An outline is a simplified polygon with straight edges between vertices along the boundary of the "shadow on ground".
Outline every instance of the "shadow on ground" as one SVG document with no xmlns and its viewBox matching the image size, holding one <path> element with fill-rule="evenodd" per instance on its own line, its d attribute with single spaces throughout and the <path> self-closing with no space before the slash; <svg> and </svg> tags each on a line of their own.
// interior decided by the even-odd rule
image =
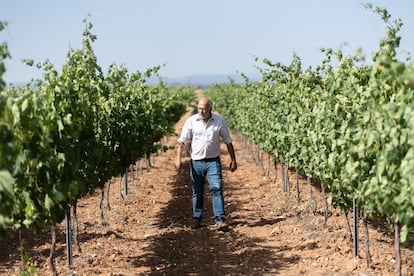
<svg viewBox="0 0 414 276">
<path fill-rule="evenodd" d="M 183 163 L 183 167 L 170 184 L 173 197 L 164 209 L 159 214 L 158 226 L 166 230 L 163 234 L 150 237 L 150 246 L 144 249 L 146 253 L 132 260 L 133 266 L 151 266 L 151 275 L 245 275 L 262 274 L 271 271 L 275 272 L 281 267 L 299 261 L 296 257 L 284 257 L 283 251 L 289 248 L 267 248 L 259 244 L 261 240 L 246 237 L 232 230 L 237 227 L 241 220 L 233 221 L 230 225 L 230 232 L 217 232 L 212 225 L 213 221 L 211 207 L 211 197 L 206 192 L 204 224 L 201 229 L 193 230 L 188 226 L 192 223 L 191 198 L 191 186 L 188 174 L 189 168 L 189 161 Z M 237 183 L 226 182 L 226 189 L 228 190 L 238 186 Z M 279 221 L 261 221 L 257 224 L 276 223 Z M 240 206 L 248 202 L 233 202 L 231 203 Z M 231 212 L 226 211 L 227 216 L 231 216 Z"/>
</svg>

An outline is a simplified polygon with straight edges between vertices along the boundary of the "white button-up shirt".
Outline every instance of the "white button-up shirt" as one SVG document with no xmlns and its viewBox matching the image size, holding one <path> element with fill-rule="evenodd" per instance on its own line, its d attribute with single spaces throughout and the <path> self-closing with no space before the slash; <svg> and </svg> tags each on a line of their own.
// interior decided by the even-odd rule
<svg viewBox="0 0 414 276">
<path fill-rule="evenodd" d="M 225 144 L 233 143 L 232 142 L 227 124 L 224 118 L 216 114 L 212 113 L 210 119 L 207 124 L 204 124 L 203 120 L 199 118 L 199 114 L 192 115 L 185 123 L 181 132 L 178 142 L 185 144 L 187 141 L 191 141 L 191 147 L 190 151 L 191 159 L 196 160 L 201 160 L 207 158 L 214 158 L 220 156 L 220 137 Z"/>
</svg>

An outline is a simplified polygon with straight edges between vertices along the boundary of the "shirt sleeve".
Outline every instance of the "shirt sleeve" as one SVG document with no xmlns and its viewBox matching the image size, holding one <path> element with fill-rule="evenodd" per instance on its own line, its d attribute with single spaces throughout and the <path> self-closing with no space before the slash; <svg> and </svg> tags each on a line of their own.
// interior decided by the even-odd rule
<svg viewBox="0 0 414 276">
<path fill-rule="evenodd" d="M 226 122 L 224 118 L 222 118 L 222 125 L 220 133 L 223 140 L 224 144 L 228 144 L 232 143 L 232 139 L 230 135 L 229 129 Z"/>
<path fill-rule="evenodd" d="M 192 138 L 191 124 L 191 120 L 189 118 L 185 123 L 182 129 L 180 136 L 177 141 L 177 142 L 186 144 L 188 140 L 191 140 Z"/>
</svg>

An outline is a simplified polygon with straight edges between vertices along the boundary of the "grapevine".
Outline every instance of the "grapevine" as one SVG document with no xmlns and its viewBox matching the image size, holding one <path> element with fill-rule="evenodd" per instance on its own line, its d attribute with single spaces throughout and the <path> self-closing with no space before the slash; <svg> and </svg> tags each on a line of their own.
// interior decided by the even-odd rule
<svg viewBox="0 0 414 276">
<path fill-rule="evenodd" d="M 128 167 L 146 154 L 164 136 L 172 132 L 173 125 L 184 113 L 188 104 L 194 97 L 194 93 L 189 94 L 186 89 L 171 89 L 162 84 L 155 86 L 150 86 L 145 83 L 147 78 L 158 73 L 159 65 L 142 72 L 129 73 L 125 67 L 113 64 L 105 75 L 99 65 L 92 46 L 97 37 L 91 33 L 92 24 L 84 20 L 85 24 L 81 49 L 69 49 L 64 67 L 59 72 L 48 61 L 36 65 L 45 71 L 41 80 L 33 80 L 22 88 L 6 87 L 0 92 L 0 137 L 2 141 L 0 151 L 0 197 L 2 201 L 0 212 L 0 229 L 4 231 L 7 224 L 16 229 L 23 227 L 30 228 L 40 228 L 62 222 L 65 212 L 81 198 L 103 186 L 107 180 L 124 172 Z M 33 65 L 34 61 L 26 60 L 27 65 Z"/>
<path fill-rule="evenodd" d="M 402 25 L 401 19 L 390 22 L 390 16 L 386 10 L 365 5 L 379 14 L 386 25 L 386 36 L 380 40 L 378 51 L 373 54 L 371 65 L 363 63 L 365 58 L 359 51 L 354 55 L 344 56 L 341 50 L 320 49 L 327 56 L 322 63 L 314 69 L 310 67 L 304 70 L 299 57 L 294 55 L 291 64 L 286 65 L 266 59 L 262 62 L 268 67 L 261 70 L 263 80 L 259 83 L 252 83 L 247 80 L 245 84 L 216 85 L 210 88 L 206 94 L 213 98 L 219 111 L 228 118 L 230 124 L 239 130 L 263 150 L 271 154 L 274 158 L 319 182 L 329 191 L 329 201 L 335 206 L 346 212 L 352 208 L 353 198 L 357 203 L 359 208 L 372 218 L 382 218 L 397 229 L 399 238 L 402 243 L 409 243 L 409 233 L 414 230 L 414 180 L 413 109 L 414 104 L 413 97 L 414 64 L 396 60 L 397 49 L 401 38 L 397 35 Z"/>
</svg>

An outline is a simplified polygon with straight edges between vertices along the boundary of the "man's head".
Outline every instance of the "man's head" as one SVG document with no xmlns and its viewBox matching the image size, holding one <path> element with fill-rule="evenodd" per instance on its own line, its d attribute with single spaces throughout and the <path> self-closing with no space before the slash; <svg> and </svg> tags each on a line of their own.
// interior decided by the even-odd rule
<svg viewBox="0 0 414 276">
<path fill-rule="evenodd" d="M 203 98 L 199 100 L 198 105 L 198 112 L 200 119 L 204 120 L 208 120 L 211 116 L 212 106 L 212 102 L 210 99 L 206 98 Z"/>
</svg>

